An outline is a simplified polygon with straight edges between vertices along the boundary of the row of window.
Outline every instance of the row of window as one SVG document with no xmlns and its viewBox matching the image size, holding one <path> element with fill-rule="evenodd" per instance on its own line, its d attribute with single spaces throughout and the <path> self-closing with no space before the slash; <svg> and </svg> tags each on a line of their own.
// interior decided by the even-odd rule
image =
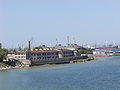
<svg viewBox="0 0 120 90">
<path fill-rule="evenodd" d="M 31 58 L 32 60 L 36 60 L 39 59 L 37 60 L 42 59 L 47 59 L 58 58 L 57 56 L 55 57 L 43 57 Z"/>
<path fill-rule="evenodd" d="M 68 54 L 72 55 L 75 53 L 69 53 L 67 52 L 62 54 L 67 54 L 70 55 Z"/>
<path fill-rule="evenodd" d="M 43 55 L 41 56 L 48 55 L 57 55 L 57 53 L 31 53 L 31 55 L 35 55 L 39 56 Z"/>
<path fill-rule="evenodd" d="M 15 53 L 15 55 L 25 55 L 25 53 Z"/>
<path fill-rule="evenodd" d="M 64 57 L 70 57 L 75 55 L 66 55 L 68 56 L 64 55 Z"/>
<path fill-rule="evenodd" d="M 24 56 L 15 56 L 15 58 L 27 58 Z"/>
</svg>

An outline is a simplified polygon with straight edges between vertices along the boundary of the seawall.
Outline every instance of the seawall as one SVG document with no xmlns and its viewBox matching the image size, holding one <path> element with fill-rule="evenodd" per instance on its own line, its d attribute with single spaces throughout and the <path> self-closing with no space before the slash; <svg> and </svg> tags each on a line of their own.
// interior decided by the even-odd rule
<svg viewBox="0 0 120 90">
<path fill-rule="evenodd" d="M 62 58 L 52 59 L 48 60 L 38 61 L 31 61 L 31 66 L 41 65 L 48 64 L 61 64 L 70 63 L 83 62 L 93 60 L 95 58 L 84 56 L 79 56 L 81 57 L 76 57 Z"/>
</svg>

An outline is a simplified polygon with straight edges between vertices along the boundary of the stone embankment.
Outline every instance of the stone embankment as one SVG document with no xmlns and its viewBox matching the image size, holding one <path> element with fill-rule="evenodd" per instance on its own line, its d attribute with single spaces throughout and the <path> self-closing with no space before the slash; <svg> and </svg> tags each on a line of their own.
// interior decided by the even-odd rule
<svg viewBox="0 0 120 90">
<path fill-rule="evenodd" d="M 16 67 L 11 66 L 8 66 L 4 67 L 0 67 L 0 71 L 5 70 L 13 69 L 26 68 L 26 66 L 14 66 Z"/>
<path fill-rule="evenodd" d="M 66 61 L 61 62 L 55 63 L 57 62 L 47 63 L 45 64 L 45 63 L 41 65 L 45 65 L 47 64 L 51 65 L 55 64 L 59 64 L 72 63 L 85 62 L 94 60 L 94 58 L 93 57 L 89 57 L 87 58 L 74 60 L 68 61 L 70 62 Z M 25 68 L 30 66 L 26 65 L 26 62 L 23 66 L 22 64 L 20 65 L 14 66 L 10 66 L 4 63 L 0 63 L 0 70 L 7 70 L 12 69 Z M 39 63 L 39 65 L 40 65 L 40 64 Z"/>
<path fill-rule="evenodd" d="M 94 57 L 89 57 L 85 59 L 74 60 L 73 63 L 81 62 L 85 62 L 94 60 Z"/>
<path fill-rule="evenodd" d="M 28 66 L 21 64 L 15 66 L 11 66 L 5 63 L 0 62 L 0 71 L 3 70 L 15 69 L 28 67 Z"/>
</svg>

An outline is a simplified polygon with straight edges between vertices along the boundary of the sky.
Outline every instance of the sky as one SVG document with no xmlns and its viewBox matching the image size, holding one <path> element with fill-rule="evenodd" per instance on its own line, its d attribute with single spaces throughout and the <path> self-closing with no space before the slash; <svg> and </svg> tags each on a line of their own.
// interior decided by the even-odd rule
<svg viewBox="0 0 120 90">
<path fill-rule="evenodd" d="M 18 44 L 22 46 L 24 46 L 28 44 L 26 43 L 30 40 L 32 41 L 33 45 L 40 45 L 44 44 L 49 46 L 53 46 L 55 45 L 57 41 L 62 44 L 65 45 L 67 44 L 67 37 L 68 35 L 70 39 L 70 43 L 77 43 L 81 45 L 86 44 L 91 44 L 95 43 L 95 42 L 99 44 L 102 43 L 102 44 L 106 42 L 106 39 L 109 43 L 114 42 L 120 44 L 119 38 L 120 34 L 120 0 L 0 0 L 0 41 L 3 45 L 5 47 L 13 48 L 18 46 Z"/>
</svg>

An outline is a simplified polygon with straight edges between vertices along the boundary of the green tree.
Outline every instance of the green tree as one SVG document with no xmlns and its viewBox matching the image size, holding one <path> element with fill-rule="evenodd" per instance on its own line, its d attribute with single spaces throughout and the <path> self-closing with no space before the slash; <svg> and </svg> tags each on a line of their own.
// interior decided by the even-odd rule
<svg viewBox="0 0 120 90">
<path fill-rule="evenodd" d="M 36 46 L 38 47 L 34 47 L 33 50 L 38 49 L 43 49 L 43 47 L 41 46 Z"/>
<path fill-rule="evenodd" d="M 3 61 L 3 59 L 6 59 L 8 51 L 7 49 L 0 49 L 0 61 Z"/>
<path fill-rule="evenodd" d="M 92 50 L 86 49 L 87 48 L 82 48 L 78 51 L 82 54 L 92 54 Z"/>
</svg>

